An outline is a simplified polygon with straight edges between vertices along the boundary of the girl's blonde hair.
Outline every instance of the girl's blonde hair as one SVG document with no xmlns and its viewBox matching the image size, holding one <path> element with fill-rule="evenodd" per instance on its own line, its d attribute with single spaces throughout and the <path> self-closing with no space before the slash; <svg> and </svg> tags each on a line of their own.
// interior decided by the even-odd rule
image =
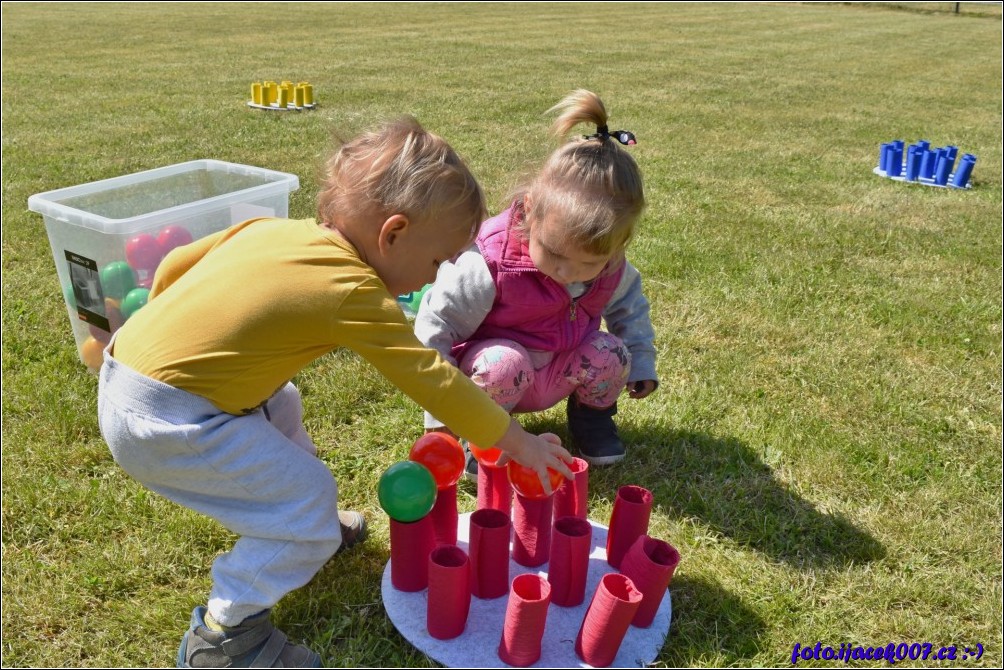
<svg viewBox="0 0 1004 670">
<path fill-rule="evenodd" d="M 364 134 L 342 145 L 327 161 L 322 178 L 322 187 L 318 197 L 318 220 L 329 223 L 336 217 L 356 217 L 369 213 L 386 216 L 402 212 L 414 220 L 426 222 L 445 220 L 443 215 L 450 214 L 471 227 L 472 234 L 488 215 L 482 190 L 464 162 L 443 138 L 425 130 L 413 117 L 405 116 Z"/>
<path fill-rule="evenodd" d="M 599 133 L 587 137 L 581 136 L 566 143 L 551 154 L 540 171 L 522 191 L 522 195 L 530 194 L 532 205 L 529 224 L 551 216 L 558 216 L 567 227 L 569 239 L 589 252 L 599 255 L 615 254 L 623 250 L 631 239 L 635 225 L 645 205 L 641 172 L 633 159 L 606 131 L 608 119 L 604 104 L 597 95 L 579 88 L 549 110 L 561 112 L 552 127 L 552 132 L 563 139 L 575 125 L 582 123 L 595 125 Z"/>
</svg>

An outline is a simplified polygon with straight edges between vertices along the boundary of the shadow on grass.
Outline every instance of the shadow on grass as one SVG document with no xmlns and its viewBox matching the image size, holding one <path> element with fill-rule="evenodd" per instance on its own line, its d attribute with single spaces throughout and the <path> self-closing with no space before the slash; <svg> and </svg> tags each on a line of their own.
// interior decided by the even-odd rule
<svg viewBox="0 0 1004 670">
<path fill-rule="evenodd" d="M 840 515 L 821 511 L 777 479 L 772 470 L 754 451 L 738 440 L 689 431 L 639 432 L 625 426 L 620 433 L 628 448 L 628 457 L 617 465 L 590 469 L 590 493 L 613 500 L 619 485 L 638 484 L 653 492 L 656 507 L 671 516 L 699 518 L 712 530 L 737 542 L 797 567 L 834 567 L 877 560 L 885 556 L 885 550 L 877 540 Z M 562 428 L 552 425 L 543 428 L 561 434 Z"/>
<path fill-rule="evenodd" d="M 718 584 L 700 577 L 682 574 L 673 579 L 671 588 L 673 615 L 669 634 L 658 659 L 669 667 L 722 666 L 745 665 L 748 659 L 755 657 L 759 650 L 759 641 L 766 627 L 764 620 L 745 605 L 739 597 L 727 591 Z"/>
</svg>

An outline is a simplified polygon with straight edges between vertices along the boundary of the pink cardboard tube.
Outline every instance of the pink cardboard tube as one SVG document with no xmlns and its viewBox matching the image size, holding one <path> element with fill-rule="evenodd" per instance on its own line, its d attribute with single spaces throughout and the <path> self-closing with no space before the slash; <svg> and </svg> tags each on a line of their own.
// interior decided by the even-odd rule
<svg viewBox="0 0 1004 670">
<path fill-rule="evenodd" d="M 638 537 L 647 533 L 653 498 L 651 492 L 640 486 L 629 485 L 618 488 L 608 532 L 606 550 L 608 564 L 618 570 L 624 556 Z"/>
<path fill-rule="evenodd" d="M 543 499 L 529 499 L 517 493 L 514 500 L 512 518 L 514 534 L 512 557 L 515 562 L 526 567 L 535 567 L 548 562 L 550 552 L 551 526 L 553 502 L 553 495 Z"/>
<path fill-rule="evenodd" d="M 434 530 L 435 544 L 456 545 L 457 541 L 458 522 L 457 491 L 457 486 L 454 484 L 438 491 L 436 501 L 429 515 L 431 517 Z"/>
<path fill-rule="evenodd" d="M 547 579 L 551 586 L 551 601 L 558 606 L 567 607 L 575 607 L 582 603 L 584 599 L 588 571 L 592 537 L 592 527 L 588 520 L 573 516 L 566 516 L 555 520 L 552 534 L 549 569 Z"/>
<path fill-rule="evenodd" d="M 408 592 L 420 591 L 428 587 L 428 560 L 430 552 L 435 548 L 433 526 L 430 516 L 426 516 L 416 521 L 407 523 L 390 518 L 391 574 L 391 583 L 397 590 Z"/>
<path fill-rule="evenodd" d="M 493 508 L 502 511 L 508 515 L 512 505 L 513 491 L 508 478 L 506 467 L 479 462 L 478 471 L 477 509 Z"/>
<path fill-rule="evenodd" d="M 430 635 L 436 639 L 447 640 L 457 637 L 464 631 L 468 617 L 471 599 L 470 580 L 470 564 L 467 554 L 456 545 L 440 545 L 430 553 L 428 563 L 428 575 L 427 628 Z"/>
<path fill-rule="evenodd" d="M 502 636 L 498 650 L 498 657 L 511 666 L 524 667 L 534 664 L 541 656 L 541 641 L 543 637 L 550 597 L 550 586 L 544 578 L 535 574 L 522 574 L 513 579 L 505 616 Z"/>
<path fill-rule="evenodd" d="M 471 570 L 471 591 L 474 596 L 484 599 L 493 599 L 505 595 L 509 589 L 509 572 L 510 540 L 512 524 L 508 515 L 498 509 L 486 508 L 475 511 L 470 517 L 469 543 Z"/>
<path fill-rule="evenodd" d="M 621 573 L 632 580 L 638 590 L 642 592 L 643 598 L 632 622 L 635 626 L 645 628 L 651 625 L 680 560 L 680 554 L 675 548 L 666 542 L 643 535 L 638 538 L 626 554 L 621 564 Z"/>
<path fill-rule="evenodd" d="M 630 579 L 619 573 L 608 573 L 602 578 L 586 613 L 575 643 L 575 651 L 582 660 L 594 667 L 609 666 L 613 661 L 642 599 L 642 595 L 633 584 Z"/>
<path fill-rule="evenodd" d="M 566 478 L 554 494 L 554 515 L 555 519 L 567 516 L 574 516 L 584 519 L 588 518 L 588 472 L 589 466 L 587 462 L 580 458 L 575 458 L 573 463 L 569 467 L 575 475 L 574 479 L 570 480 Z"/>
</svg>

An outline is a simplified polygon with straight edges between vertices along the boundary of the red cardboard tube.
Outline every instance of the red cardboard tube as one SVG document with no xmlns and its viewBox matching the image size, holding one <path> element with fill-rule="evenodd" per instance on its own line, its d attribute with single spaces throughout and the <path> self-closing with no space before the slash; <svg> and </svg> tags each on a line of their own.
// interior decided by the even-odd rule
<svg viewBox="0 0 1004 670">
<path fill-rule="evenodd" d="M 607 539 L 606 551 L 608 564 L 618 570 L 624 556 L 638 537 L 647 533 L 653 498 L 651 492 L 640 486 L 629 485 L 618 488 L 612 514 Z"/>
<path fill-rule="evenodd" d="M 651 625 L 680 560 L 680 554 L 674 547 L 666 542 L 643 535 L 638 538 L 626 554 L 621 564 L 621 573 L 632 580 L 638 590 L 642 592 L 643 598 L 632 622 L 635 626 L 645 628 Z"/>
<path fill-rule="evenodd" d="M 588 571 L 592 537 L 592 527 L 588 520 L 573 516 L 567 516 L 554 520 L 549 562 L 548 581 L 551 586 L 551 601 L 558 606 L 567 607 L 575 607 L 582 603 L 584 599 Z"/>
<path fill-rule="evenodd" d="M 522 574 L 513 579 L 505 616 L 502 636 L 498 650 L 499 659 L 512 666 L 523 667 L 531 665 L 540 659 L 541 651 L 541 641 L 543 637 L 550 598 L 550 586 L 544 578 L 535 574 Z"/>
<path fill-rule="evenodd" d="M 486 508 L 475 511 L 470 517 L 469 538 L 471 591 L 474 596 L 484 599 L 493 599 L 505 595 L 509 588 L 509 569 L 511 522 L 507 514 L 497 509 Z"/>
<path fill-rule="evenodd" d="M 457 485 L 454 484 L 438 491 L 436 501 L 429 515 L 432 520 L 436 545 L 456 545 L 458 528 Z"/>
<path fill-rule="evenodd" d="M 586 613 L 575 643 L 575 651 L 582 660 L 594 667 L 603 667 L 611 665 L 642 599 L 642 594 L 627 577 L 618 573 L 608 573 L 602 578 Z"/>
<path fill-rule="evenodd" d="M 588 472 L 589 466 L 587 462 L 580 458 L 575 458 L 573 463 L 569 467 L 575 475 L 574 479 L 565 479 L 554 494 L 554 518 L 559 518 L 567 516 L 574 516 L 584 519 L 588 518 Z"/>
<path fill-rule="evenodd" d="M 447 640 L 457 637 L 464 631 L 468 617 L 471 599 L 470 580 L 470 566 L 468 555 L 456 545 L 440 545 L 430 553 L 428 561 L 428 577 L 427 628 L 430 635 L 436 639 Z"/>
<path fill-rule="evenodd" d="M 508 478 L 506 467 L 479 462 L 478 469 L 478 480 L 477 509 L 493 508 L 499 510 L 509 515 L 512 505 L 513 491 Z"/>
<path fill-rule="evenodd" d="M 513 505 L 513 515 L 512 520 L 514 533 L 512 557 L 515 562 L 526 567 L 535 567 L 548 562 L 550 552 L 551 526 L 553 502 L 553 495 L 543 499 L 529 499 L 517 493 Z"/>
<path fill-rule="evenodd" d="M 435 548 L 433 526 L 430 516 L 426 516 L 416 521 L 407 523 L 390 519 L 391 571 L 391 583 L 397 590 L 408 592 L 420 591 L 428 587 L 428 560 L 430 552 Z"/>
</svg>

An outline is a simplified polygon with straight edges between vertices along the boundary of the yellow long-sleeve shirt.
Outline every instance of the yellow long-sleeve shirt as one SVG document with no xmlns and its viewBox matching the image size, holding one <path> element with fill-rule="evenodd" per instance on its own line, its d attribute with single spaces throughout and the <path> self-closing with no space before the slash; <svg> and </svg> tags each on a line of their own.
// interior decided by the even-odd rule
<svg viewBox="0 0 1004 670">
<path fill-rule="evenodd" d="M 509 426 L 509 416 L 460 371 L 418 341 L 404 315 L 374 270 L 363 262 L 351 244 L 312 220 L 254 219 L 172 251 L 158 267 L 149 303 L 134 314 L 117 333 L 113 353 L 116 359 L 146 376 L 206 398 L 225 412 L 239 414 L 254 410 L 312 360 L 340 346 L 357 352 L 402 391 L 461 436 L 477 444 L 495 445 Z"/>
</svg>

